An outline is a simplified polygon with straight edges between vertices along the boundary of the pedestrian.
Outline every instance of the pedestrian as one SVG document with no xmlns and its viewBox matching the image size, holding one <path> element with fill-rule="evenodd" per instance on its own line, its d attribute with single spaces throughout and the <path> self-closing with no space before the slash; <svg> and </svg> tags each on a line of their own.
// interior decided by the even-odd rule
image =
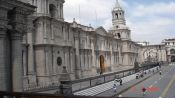
<svg viewBox="0 0 175 98">
<path fill-rule="evenodd" d="M 159 72 L 160 76 L 162 73 L 160 70 Z"/>
<path fill-rule="evenodd" d="M 116 91 L 117 87 L 115 83 L 114 82 L 113 89 L 114 93 L 118 92 L 117 91 L 117 89 Z"/>
<path fill-rule="evenodd" d="M 120 79 L 120 85 L 122 85 L 122 79 Z"/>
<path fill-rule="evenodd" d="M 146 88 L 144 86 L 142 89 L 143 96 L 147 95 L 146 94 Z"/>
</svg>

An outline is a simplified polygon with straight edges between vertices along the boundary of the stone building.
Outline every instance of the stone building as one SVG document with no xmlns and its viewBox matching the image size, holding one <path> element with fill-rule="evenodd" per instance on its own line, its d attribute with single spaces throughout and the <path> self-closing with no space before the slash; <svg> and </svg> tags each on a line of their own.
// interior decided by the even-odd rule
<svg viewBox="0 0 175 98">
<path fill-rule="evenodd" d="M 29 21 L 30 21 L 28 17 L 30 15 L 34 12 L 35 7 L 31 5 L 15 0 L 0 0 L 0 44 L 1 48 L 0 46 L 0 91 L 23 91 L 23 69 L 22 69 L 24 65 L 22 65 L 22 40 L 24 34 L 25 36 L 28 32 L 29 27 L 28 26 Z"/>
<path fill-rule="evenodd" d="M 168 62 L 175 62 L 175 39 L 165 39 L 162 41 L 163 45 L 164 43 L 166 47 L 167 59 Z"/>
<path fill-rule="evenodd" d="M 65 66 L 72 80 L 79 79 L 106 73 L 119 71 L 129 69 L 134 67 L 134 62 L 144 63 L 151 56 L 153 60 L 158 56 L 158 52 L 166 56 L 162 47 L 160 52 L 158 49 L 161 46 L 142 46 L 131 40 L 131 30 L 127 26 L 125 20 L 125 13 L 123 9 L 117 1 L 112 11 L 112 22 L 113 26 L 107 31 L 102 27 L 94 28 L 90 26 L 85 26 L 77 23 L 75 19 L 70 23 L 64 21 L 63 8 L 64 0 L 6 0 L 13 3 L 18 2 L 20 6 L 24 5 L 27 11 L 30 9 L 32 10 L 33 6 L 36 6 L 35 12 L 31 15 L 27 17 L 27 28 L 22 26 L 17 30 L 24 30 L 23 36 L 21 36 L 22 43 L 18 41 L 11 41 L 12 45 L 9 49 L 10 53 L 12 53 L 12 61 L 15 57 L 16 62 L 14 61 L 9 64 L 17 67 L 12 68 L 14 71 L 14 76 L 20 75 L 16 80 L 18 79 L 18 85 L 21 88 L 19 84 L 24 84 L 23 90 L 35 89 L 44 87 L 55 86 L 60 86 L 60 81 L 59 81 L 63 66 Z M 1 67 L 5 67 L 5 54 L 6 48 L 1 48 L 0 54 L 2 52 L 0 64 L 1 62 Z M 10 68 L 4 68 L 0 69 L 0 73 L 7 74 L 8 74 L 7 70 Z M 3 85 L 6 81 L 6 76 L 0 75 L 0 77 L 5 81 L 0 81 L 0 85 Z M 166 59 L 155 59 L 151 62 L 166 61 Z M 3 21 L 2 27 L 6 25 L 7 21 Z M 5 47 L 3 40 L 1 40 L 1 45 Z M 6 5 L 0 3 L 0 7 Z M 4 34 L 5 30 L 4 32 L 2 28 L 1 32 Z M 6 2 L 1 0 L 0 0 L 0 2 Z M 25 19 L 24 17 L 19 19 Z M 153 53 L 151 54 L 145 54 L 147 53 Z M 156 52 L 151 50 L 156 50 Z M 18 45 L 22 45 L 22 47 Z"/>
</svg>

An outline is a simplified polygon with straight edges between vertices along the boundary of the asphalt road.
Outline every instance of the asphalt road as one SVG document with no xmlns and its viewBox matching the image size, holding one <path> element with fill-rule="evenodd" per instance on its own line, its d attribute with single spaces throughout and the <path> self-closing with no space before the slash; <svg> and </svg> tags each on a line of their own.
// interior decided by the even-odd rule
<svg viewBox="0 0 175 98">
<path fill-rule="evenodd" d="M 124 97 L 142 97 L 159 98 L 175 98 L 175 63 L 174 65 L 170 65 L 166 67 L 162 67 L 161 69 L 162 73 L 162 75 L 161 75 L 158 73 L 152 76 L 146 80 L 140 83 L 126 91 L 119 95 L 119 96 Z M 143 96 L 142 89 L 144 86 L 147 89 L 146 94 L 147 95 Z"/>
</svg>

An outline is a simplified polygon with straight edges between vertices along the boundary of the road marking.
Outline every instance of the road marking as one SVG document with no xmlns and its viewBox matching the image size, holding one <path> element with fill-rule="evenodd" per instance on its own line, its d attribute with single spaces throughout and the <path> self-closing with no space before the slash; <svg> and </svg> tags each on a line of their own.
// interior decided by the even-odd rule
<svg viewBox="0 0 175 98">
<path fill-rule="evenodd" d="M 175 80 L 175 74 L 168 84 L 168 86 L 166 87 L 161 95 L 163 98 L 165 97 L 168 91 L 172 85 Z"/>
<path fill-rule="evenodd" d="M 158 98 L 163 98 L 161 96 Z"/>
</svg>

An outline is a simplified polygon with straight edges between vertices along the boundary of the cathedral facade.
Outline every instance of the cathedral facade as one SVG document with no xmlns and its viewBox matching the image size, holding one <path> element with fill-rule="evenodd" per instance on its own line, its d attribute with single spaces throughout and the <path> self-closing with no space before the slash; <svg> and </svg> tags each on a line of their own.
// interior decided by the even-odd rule
<svg viewBox="0 0 175 98">
<path fill-rule="evenodd" d="M 139 60 L 139 53 L 138 55 L 140 45 L 137 44 L 131 40 L 131 35 L 129 27 L 126 26 L 125 20 L 124 11 L 117 1 L 112 13 L 112 20 L 113 26 L 108 32 L 102 27 L 94 28 L 90 26 L 85 26 L 77 23 L 75 19 L 70 23 L 64 21 L 63 12 L 63 6 L 64 0 L 29 0 L 29 3 L 37 7 L 36 13 L 30 18 L 33 20 L 33 26 L 31 30 L 24 36 L 23 45 L 23 60 L 24 72 L 25 78 L 24 83 L 26 87 L 38 86 L 55 84 L 59 84 L 59 78 L 62 71 L 63 66 L 66 66 L 66 68 L 71 77 L 72 80 L 77 79 L 84 78 L 110 72 L 114 72 L 129 69 L 134 67 L 134 63 Z"/>
<path fill-rule="evenodd" d="M 129 69 L 134 68 L 135 62 L 143 63 L 152 57 L 152 62 L 166 61 L 165 47 L 164 45 L 150 46 L 143 46 L 131 40 L 131 30 L 127 26 L 125 20 L 125 13 L 123 9 L 117 1 L 112 11 L 112 22 L 113 26 L 107 31 L 101 26 L 97 28 L 93 28 L 92 26 L 85 26 L 77 23 L 74 18 L 72 23 L 64 22 L 63 8 L 64 0 L 17 0 L 37 7 L 35 11 L 32 15 L 28 16 L 27 28 L 22 38 L 22 46 L 20 51 L 21 55 L 21 72 L 23 72 L 23 90 L 50 86 L 51 85 L 59 85 L 61 81 L 59 81 L 63 66 L 65 66 L 72 80 L 84 78 L 97 75 Z M 159 53 L 165 57 L 160 59 Z M 157 57 L 154 61 L 153 59 Z"/>
</svg>

